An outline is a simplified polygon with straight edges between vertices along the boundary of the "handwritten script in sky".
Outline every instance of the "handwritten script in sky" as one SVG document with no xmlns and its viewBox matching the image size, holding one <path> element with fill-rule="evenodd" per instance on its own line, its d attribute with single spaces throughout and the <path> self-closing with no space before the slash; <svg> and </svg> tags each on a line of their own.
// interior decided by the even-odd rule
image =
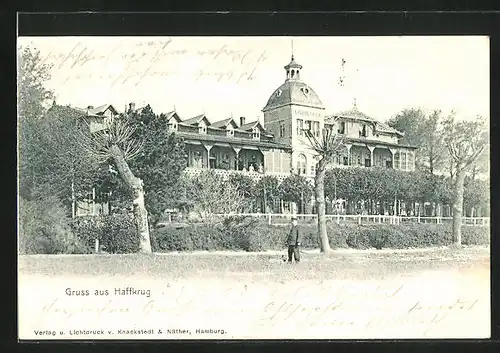
<svg viewBox="0 0 500 353">
<path fill-rule="evenodd" d="M 187 80 L 214 82 L 239 83 L 252 80 L 256 77 L 260 63 L 267 59 L 265 50 L 259 51 L 238 49 L 227 44 L 223 44 L 215 47 L 196 47 L 188 45 L 183 45 L 182 41 L 170 38 L 163 40 L 146 40 L 142 41 L 132 40 L 117 40 L 115 45 L 104 47 L 78 41 L 67 51 L 42 53 L 43 63 L 53 65 L 53 76 L 62 84 L 82 80 L 98 80 L 108 82 L 110 87 L 122 85 L 145 86 L 152 83 L 156 80 L 176 77 Z"/>
</svg>

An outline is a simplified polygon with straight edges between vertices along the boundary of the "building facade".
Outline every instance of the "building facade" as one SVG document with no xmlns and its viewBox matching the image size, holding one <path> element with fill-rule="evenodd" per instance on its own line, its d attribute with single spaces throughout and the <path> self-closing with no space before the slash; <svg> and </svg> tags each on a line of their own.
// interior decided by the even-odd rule
<svg viewBox="0 0 500 353">
<path fill-rule="evenodd" d="M 326 115 L 323 103 L 313 88 L 301 80 L 302 65 L 298 64 L 292 55 L 291 62 L 285 66 L 285 81 L 272 93 L 262 111 L 264 115 L 263 125 L 257 119 L 247 124 L 243 116 L 239 121 L 229 118 L 212 123 L 204 114 L 183 121 L 174 111 L 168 114 L 170 128 L 185 139 L 188 149 L 188 174 L 194 174 L 205 169 L 213 169 L 226 175 L 230 171 L 247 173 L 256 177 L 268 174 L 282 178 L 294 173 L 310 178 L 314 177 L 317 160 L 310 146 L 304 130 L 309 130 L 315 137 L 320 138 L 324 129 L 332 129 L 337 133 L 345 135 L 346 147 L 344 152 L 331 163 L 329 167 L 380 167 L 411 171 L 415 169 L 415 147 L 398 143 L 404 134 L 362 113 L 355 104 L 351 110 L 332 115 Z"/>
<path fill-rule="evenodd" d="M 187 151 L 187 167 L 185 171 L 187 175 L 196 175 L 206 170 L 213 170 L 226 178 L 232 173 L 241 173 L 258 180 L 266 175 L 272 175 L 281 180 L 291 174 L 300 174 L 312 180 L 316 173 L 316 161 L 314 152 L 309 148 L 309 142 L 304 130 L 309 130 L 316 138 L 320 139 L 325 128 L 345 136 L 345 150 L 328 167 L 357 167 L 361 168 L 378 167 L 410 171 L 415 170 L 415 155 L 416 147 L 404 145 L 399 142 L 403 134 L 387 125 L 372 118 L 361 112 L 355 102 L 351 110 L 328 115 L 320 98 L 313 88 L 301 80 L 302 65 L 298 64 L 292 54 L 291 62 L 285 66 L 285 81 L 270 96 L 262 111 L 264 116 L 263 123 L 257 119 L 249 121 L 244 117 L 233 119 L 232 117 L 213 121 L 204 114 L 189 118 L 181 118 L 175 110 L 166 114 L 168 130 L 183 138 Z M 96 108 L 90 106 L 85 109 L 65 107 L 86 118 L 92 131 L 105 129 L 119 112 L 111 105 L 104 105 Z M 106 212 L 107 206 L 97 205 L 90 200 L 77 206 L 77 215 Z M 129 103 L 128 112 L 141 110 L 136 108 L 134 103 Z"/>
</svg>

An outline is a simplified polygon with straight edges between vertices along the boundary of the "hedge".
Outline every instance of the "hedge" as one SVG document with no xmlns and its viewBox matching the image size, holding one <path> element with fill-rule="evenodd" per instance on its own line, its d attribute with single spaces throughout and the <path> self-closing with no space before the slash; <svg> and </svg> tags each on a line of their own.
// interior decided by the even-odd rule
<svg viewBox="0 0 500 353">
<path fill-rule="evenodd" d="M 135 224 L 131 216 L 124 214 L 115 214 L 112 215 L 84 218 L 76 218 L 72 224 L 73 233 L 87 246 L 92 249 L 94 248 L 95 240 L 99 239 L 100 248 L 106 252 L 111 253 L 134 253 L 139 251 L 140 243 Z"/>
<path fill-rule="evenodd" d="M 259 251 L 283 249 L 289 227 L 269 225 L 264 221 L 249 217 L 228 217 L 223 222 L 216 224 L 194 224 L 178 229 L 166 227 L 155 230 L 152 235 L 157 241 L 157 251 L 229 250 Z M 394 225 L 358 225 L 329 223 L 327 229 L 331 248 L 377 249 L 388 248 L 394 249 L 419 248 L 434 246 L 452 245 L 451 225 L 416 224 Z M 489 227 L 463 226 L 462 231 L 462 245 L 485 245 L 490 243 Z M 304 248 L 319 248 L 316 224 L 298 226 L 303 230 L 302 244 Z"/>
</svg>

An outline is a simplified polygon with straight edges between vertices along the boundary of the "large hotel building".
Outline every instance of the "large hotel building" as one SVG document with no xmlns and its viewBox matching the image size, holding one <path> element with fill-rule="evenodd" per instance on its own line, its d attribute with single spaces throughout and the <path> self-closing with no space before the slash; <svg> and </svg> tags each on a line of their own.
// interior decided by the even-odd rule
<svg viewBox="0 0 500 353">
<path fill-rule="evenodd" d="M 301 79 L 302 66 L 292 56 L 291 61 L 284 68 L 284 81 L 270 96 L 262 110 L 264 117 L 263 121 L 248 119 L 244 117 L 219 120 L 210 118 L 204 114 L 189 118 L 180 117 L 175 111 L 167 113 L 168 129 L 184 139 L 187 148 L 188 166 L 185 171 L 189 175 L 194 175 L 204 170 L 212 169 L 226 177 L 230 173 L 243 173 L 257 179 L 265 175 L 272 175 L 281 180 L 293 172 L 311 178 L 315 176 L 315 166 L 314 153 L 309 149 L 308 140 L 304 133 L 304 128 L 319 138 L 324 128 L 333 129 L 346 137 L 346 148 L 344 153 L 335 160 L 331 167 L 383 167 L 411 171 L 415 168 L 415 147 L 401 144 L 402 133 L 362 113 L 354 103 L 351 110 L 332 115 L 327 114 L 321 100 L 313 88 Z M 82 115 L 91 120 L 91 129 L 97 130 L 105 127 L 118 113 L 112 105 L 104 105 L 96 108 L 90 106 L 85 109 L 63 107 L 70 110 L 72 114 Z M 88 214 L 90 208 L 82 206 L 77 214 Z M 130 103 L 128 110 L 136 110 L 135 105 Z M 91 213 L 96 213 L 95 206 Z"/>
</svg>

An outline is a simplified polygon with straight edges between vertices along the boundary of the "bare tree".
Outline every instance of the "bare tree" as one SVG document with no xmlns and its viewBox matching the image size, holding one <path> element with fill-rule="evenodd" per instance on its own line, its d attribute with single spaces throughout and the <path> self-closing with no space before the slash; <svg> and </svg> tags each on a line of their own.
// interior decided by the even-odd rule
<svg viewBox="0 0 500 353">
<path fill-rule="evenodd" d="M 318 161 L 316 165 L 315 186 L 315 192 L 316 206 L 318 218 L 318 230 L 320 245 L 320 252 L 325 253 L 331 251 L 328 238 L 326 224 L 325 199 L 324 182 L 326 166 L 333 161 L 334 157 L 339 155 L 341 150 L 345 148 L 344 136 L 335 132 L 334 129 L 323 129 L 321 138 L 318 138 L 308 130 L 304 130 L 309 142 L 309 146 L 316 154 L 316 158 Z M 335 120 L 333 125 L 335 125 L 336 120 Z"/>
<path fill-rule="evenodd" d="M 203 221 L 210 221 L 214 214 L 230 214 L 238 211 L 248 205 L 248 200 L 243 196 L 243 192 L 237 188 L 237 186 L 228 181 L 224 181 L 223 178 L 212 171 L 206 171 L 188 181 L 188 193 L 191 200 L 192 209 L 199 217 Z"/>
<path fill-rule="evenodd" d="M 461 246 L 461 230 L 464 196 L 464 181 L 467 174 L 487 148 L 489 141 L 489 133 L 486 119 L 479 117 L 472 121 L 456 121 L 453 113 L 443 122 L 444 132 L 444 141 L 449 152 L 454 172 L 453 189 L 453 213 L 452 230 L 454 245 Z"/>
<path fill-rule="evenodd" d="M 146 253 L 152 253 L 149 230 L 148 219 L 148 213 L 145 206 L 144 197 L 143 180 L 135 176 L 131 170 L 127 161 L 129 161 L 139 156 L 143 148 L 143 143 L 133 138 L 135 130 L 122 118 L 115 118 L 108 128 L 93 132 L 90 131 L 90 126 L 88 123 L 86 128 L 80 130 L 80 140 L 86 150 L 93 156 L 97 163 L 103 163 L 112 160 L 117 168 L 119 175 L 133 194 L 133 212 L 138 234 L 140 238 L 140 251 Z"/>
</svg>

